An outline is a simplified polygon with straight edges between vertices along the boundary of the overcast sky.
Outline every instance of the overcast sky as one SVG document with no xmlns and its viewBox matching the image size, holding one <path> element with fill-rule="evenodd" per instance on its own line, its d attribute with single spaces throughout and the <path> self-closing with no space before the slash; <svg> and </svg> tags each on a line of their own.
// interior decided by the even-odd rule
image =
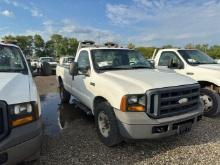
<svg viewBox="0 0 220 165">
<path fill-rule="evenodd" d="M 116 41 L 124 45 L 130 42 L 140 46 L 159 46 L 167 44 L 172 44 L 176 46 L 182 46 L 188 43 L 197 43 L 220 44 L 220 0 L 146 0 L 0 0 L 0 37 L 10 34 L 15 35 L 32 35 L 36 33 L 40 34 L 47 40 L 51 34 L 58 33 L 68 37 L 76 37 L 81 40 L 87 39 L 94 40 L 98 42 L 111 41 Z"/>
</svg>

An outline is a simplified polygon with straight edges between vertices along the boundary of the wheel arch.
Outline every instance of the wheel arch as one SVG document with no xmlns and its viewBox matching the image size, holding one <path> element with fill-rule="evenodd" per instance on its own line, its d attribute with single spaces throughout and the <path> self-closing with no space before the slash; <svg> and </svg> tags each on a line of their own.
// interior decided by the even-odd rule
<svg viewBox="0 0 220 165">
<path fill-rule="evenodd" d="M 93 112 L 95 115 L 95 111 L 98 104 L 104 102 L 108 102 L 108 101 L 105 97 L 101 96 L 97 96 L 94 98 L 93 105 Z"/>
<path fill-rule="evenodd" d="M 200 83 L 201 88 L 207 88 L 212 90 L 213 91 L 217 91 L 215 92 L 220 93 L 220 87 L 214 83 L 209 81 L 198 81 L 199 85 Z"/>
<path fill-rule="evenodd" d="M 60 76 L 58 76 L 58 81 L 59 85 L 63 83 L 62 77 Z"/>
</svg>

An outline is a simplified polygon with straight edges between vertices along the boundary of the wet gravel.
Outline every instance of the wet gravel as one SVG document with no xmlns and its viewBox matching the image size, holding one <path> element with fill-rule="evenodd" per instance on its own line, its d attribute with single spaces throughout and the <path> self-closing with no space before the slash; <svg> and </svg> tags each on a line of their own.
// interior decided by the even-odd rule
<svg viewBox="0 0 220 165">
<path fill-rule="evenodd" d="M 193 129 L 190 133 L 179 136 L 173 136 L 165 139 L 146 141 L 125 142 L 118 146 L 110 148 L 105 146 L 99 141 L 94 124 L 94 120 L 93 117 L 85 115 L 74 103 L 68 104 L 59 104 L 59 95 L 53 91 L 52 91 L 47 94 L 41 94 L 42 104 L 42 113 L 45 126 L 45 133 L 40 160 L 40 164 L 60 164 L 64 165 L 73 164 L 119 164 L 135 164 L 139 165 L 144 164 L 220 164 L 220 117 L 214 118 L 205 118 L 197 125 Z M 52 82 L 46 81 L 44 83 L 50 83 Z"/>
</svg>

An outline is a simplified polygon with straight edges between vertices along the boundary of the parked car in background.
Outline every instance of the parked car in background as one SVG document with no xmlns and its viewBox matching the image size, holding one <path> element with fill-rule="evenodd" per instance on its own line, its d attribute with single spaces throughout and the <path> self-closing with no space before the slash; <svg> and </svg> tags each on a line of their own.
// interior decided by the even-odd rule
<svg viewBox="0 0 220 165">
<path fill-rule="evenodd" d="M 59 64 L 62 65 L 70 65 L 73 61 L 74 63 L 74 59 L 76 59 L 72 56 L 63 56 L 65 57 L 61 57 L 59 61 Z"/>
<path fill-rule="evenodd" d="M 38 61 L 38 59 L 31 59 L 31 66 L 33 70 L 37 69 Z"/>
<path fill-rule="evenodd" d="M 194 79 L 200 84 L 201 88 L 201 99 L 203 100 L 205 108 L 204 111 L 204 115 L 209 117 L 218 115 L 220 112 L 220 96 L 219 98 L 220 90 L 220 64 L 217 64 L 216 61 L 209 56 L 202 52 L 198 50 L 194 49 L 161 49 L 155 54 L 153 58 L 155 62 L 155 67 L 161 69 L 166 69 L 164 70 L 170 69 L 174 70 L 176 72 Z"/>
<path fill-rule="evenodd" d="M 38 71 L 38 73 L 42 74 L 47 76 L 52 74 L 52 73 L 56 71 L 56 69 L 57 63 L 53 57 L 40 57 L 38 61 L 37 67 Z"/>
<path fill-rule="evenodd" d="M 41 110 L 40 101 L 36 86 L 32 76 L 31 70 L 20 48 L 14 45 L 10 44 L 6 44 L 0 43 L 0 164 L 16 164 L 22 161 L 28 161 L 38 159 L 40 151 L 42 139 L 42 131 Z"/>
<path fill-rule="evenodd" d="M 94 115 L 95 119 L 95 123 L 100 140 L 107 146 L 112 146 L 118 144 L 124 139 L 150 139 L 161 138 L 172 135 L 185 133 L 190 130 L 193 124 L 197 123 L 201 118 L 203 111 L 202 105 L 199 97 L 200 93 L 199 84 L 194 80 L 185 76 L 180 75 L 173 72 L 168 72 L 154 69 L 150 63 L 137 51 L 124 48 L 117 48 L 113 45 L 105 47 L 97 47 L 94 42 L 80 42 L 75 61 L 68 67 L 59 65 L 56 72 L 57 78 L 60 88 L 60 96 L 62 102 L 68 103 L 72 94 L 76 98 L 80 107 L 88 114 Z"/>
</svg>

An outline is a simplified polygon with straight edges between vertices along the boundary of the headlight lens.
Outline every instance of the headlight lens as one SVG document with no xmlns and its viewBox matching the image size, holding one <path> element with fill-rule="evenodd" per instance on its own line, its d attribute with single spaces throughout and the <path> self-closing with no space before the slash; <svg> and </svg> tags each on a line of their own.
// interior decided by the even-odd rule
<svg viewBox="0 0 220 165">
<path fill-rule="evenodd" d="M 126 111 L 131 112 L 141 112 L 145 111 L 146 98 L 145 95 L 126 95 L 125 97 L 124 95 L 121 101 L 121 108 L 120 106 L 121 111 L 126 112 Z"/>
<path fill-rule="evenodd" d="M 10 112 L 10 116 L 11 126 L 13 127 L 17 127 L 34 121 L 38 119 L 39 117 L 39 112 L 38 107 L 36 103 L 37 102 L 29 102 L 31 103 L 26 103 L 11 105 L 9 107 Z"/>
</svg>

